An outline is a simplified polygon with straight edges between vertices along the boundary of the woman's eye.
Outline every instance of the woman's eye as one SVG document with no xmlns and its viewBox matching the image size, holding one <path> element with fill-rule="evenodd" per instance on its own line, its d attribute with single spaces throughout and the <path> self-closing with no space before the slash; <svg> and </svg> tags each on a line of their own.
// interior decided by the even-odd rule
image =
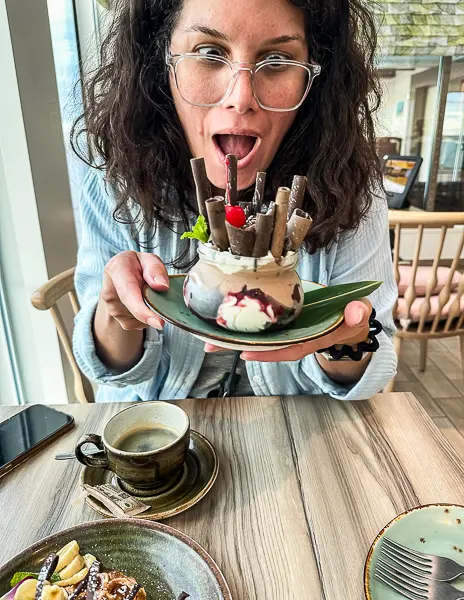
<svg viewBox="0 0 464 600">
<path fill-rule="evenodd" d="M 223 50 L 214 46 L 205 46 L 196 49 L 196 53 L 206 56 L 215 56 L 224 57 L 225 54 Z"/>
<path fill-rule="evenodd" d="M 262 60 L 265 61 L 270 61 L 287 60 L 290 58 L 286 55 L 278 53 L 273 53 L 265 56 Z"/>
<path fill-rule="evenodd" d="M 285 55 L 273 53 L 272 55 L 268 55 L 261 61 L 263 66 L 261 67 L 265 72 L 270 74 L 273 73 L 283 72 L 291 68 L 286 62 L 281 62 L 289 60 L 289 57 Z"/>
</svg>

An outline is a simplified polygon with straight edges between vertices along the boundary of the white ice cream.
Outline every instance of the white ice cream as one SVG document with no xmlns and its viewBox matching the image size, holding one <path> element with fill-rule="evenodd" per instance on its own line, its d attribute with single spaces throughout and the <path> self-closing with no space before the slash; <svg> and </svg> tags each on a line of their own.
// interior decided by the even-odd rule
<svg viewBox="0 0 464 600">
<path fill-rule="evenodd" d="M 262 331 L 268 326 L 276 321 L 271 307 L 269 306 L 266 313 L 262 309 L 262 304 L 257 300 L 247 297 L 239 301 L 236 297 L 228 295 L 218 309 L 218 323 L 229 330 L 252 333 L 256 333 Z M 220 320 L 224 321 L 222 324 Z"/>
</svg>

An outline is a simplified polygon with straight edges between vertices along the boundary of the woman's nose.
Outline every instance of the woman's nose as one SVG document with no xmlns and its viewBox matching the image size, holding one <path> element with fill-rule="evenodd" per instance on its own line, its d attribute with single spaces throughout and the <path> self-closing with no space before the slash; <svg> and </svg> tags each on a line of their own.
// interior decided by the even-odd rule
<svg viewBox="0 0 464 600">
<path fill-rule="evenodd" d="M 231 90 L 224 103 L 224 107 L 227 109 L 235 109 L 240 114 L 244 114 L 250 110 L 255 111 L 259 109 L 259 106 L 253 94 L 252 81 L 251 79 L 252 75 L 248 69 L 241 69 L 236 74 L 233 81 Z"/>
</svg>

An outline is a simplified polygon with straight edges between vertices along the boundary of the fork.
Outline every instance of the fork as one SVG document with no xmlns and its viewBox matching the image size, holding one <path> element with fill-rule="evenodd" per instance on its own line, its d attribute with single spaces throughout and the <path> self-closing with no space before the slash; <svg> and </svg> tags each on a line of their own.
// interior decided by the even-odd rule
<svg viewBox="0 0 464 600">
<path fill-rule="evenodd" d="M 458 590 L 448 583 L 440 581 L 434 581 L 430 579 L 421 579 L 407 574 L 403 571 L 399 571 L 396 567 L 378 557 L 374 576 L 407 599 L 412 600 L 464 600 L 464 591 Z"/>
<path fill-rule="evenodd" d="M 391 560 L 411 573 L 422 577 L 439 581 L 452 581 L 464 574 L 464 567 L 451 559 L 422 553 L 418 551 L 408 548 L 389 538 L 384 537 L 381 548 L 381 552 Z"/>
</svg>

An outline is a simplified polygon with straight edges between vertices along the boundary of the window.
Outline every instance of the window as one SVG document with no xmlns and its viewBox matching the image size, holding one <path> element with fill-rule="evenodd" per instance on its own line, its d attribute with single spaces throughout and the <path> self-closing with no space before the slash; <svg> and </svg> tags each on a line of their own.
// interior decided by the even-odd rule
<svg viewBox="0 0 464 600">
<path fill-rule="evenodd" d="M 432 153 L 435 137 L 435 125 L 438 111 L 437 90 L 439 67 L 439 57 L 398 56 L 385 59 L 379 65 L 379 72 L 384 92 L 384 98 L 378 121 L 377 133 L 379 153 L 381 157 L 387 154 L 398 154 L 406 156 L 420 156 L 422 163 L 415 182 L 408 197 L 410 204 L 418 208 L 424 208 L 424 197 L 431 168 Z M 443 130 L 438 169 L 435 210 L 444 211 L 464 211 L 464 57 L 455 57 L 452 62 L 450 79 L 447 91 Z"/>
<path fill-rule="evenodd" d="M 73 122 L 83 111 L 82 89 L 79 83 L 80 77 L 80 64 L 79 47 L 77 37 L 73 0 L 48 0 L 48 9 L 53 52 L 65 148 L 71 195 L 74 211 L 76 230 L 79 239 L 80 225 L 78 206 L 82 183 L 88 168 L 85 163 L 78 159 L 72 150 L 70 142 L 70 135 Z"/>
</svg>

